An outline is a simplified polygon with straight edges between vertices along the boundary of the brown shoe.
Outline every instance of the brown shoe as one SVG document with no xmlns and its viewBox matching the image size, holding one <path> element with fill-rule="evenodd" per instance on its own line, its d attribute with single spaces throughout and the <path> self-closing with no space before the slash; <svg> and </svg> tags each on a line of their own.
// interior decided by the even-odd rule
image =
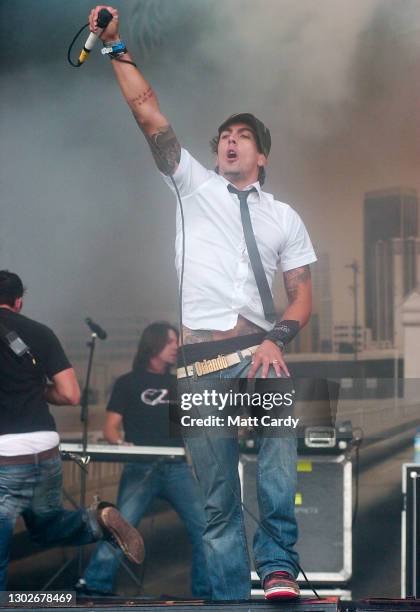
<svg viewBox="0 0 420 612">
<path fill-rule="evenodd" d="M 131 525 L 121 514 L 115 506 L 102 501 L 97 508 L 97 520 L 107 536 L 116 543 L 128 559 L 136 564 L 140 564 L 144 561 L 145 553 L 144 543 L 142 537 L 136 528 Z"/>
</svg>

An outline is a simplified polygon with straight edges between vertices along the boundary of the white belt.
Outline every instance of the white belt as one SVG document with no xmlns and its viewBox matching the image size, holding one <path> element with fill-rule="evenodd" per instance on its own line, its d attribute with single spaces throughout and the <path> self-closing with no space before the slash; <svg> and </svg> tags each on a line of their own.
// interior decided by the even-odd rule
<svg viewBox="0 0 420 612">
<path fill-rule="evenodd" d="M 218 355 L 217 357 L 210 359 L 205 359 L 201 361 L 197 361 L 186 367 L 181 367 L 177 369 L 177 378 L 179 379 L 192 376 L 195 374 L 198 376 L 214 373 L 228 368 L 241 362 L 245 358 L 253 355 L 260 345 L 256 345 L 225 355 Z"/>
</svg>

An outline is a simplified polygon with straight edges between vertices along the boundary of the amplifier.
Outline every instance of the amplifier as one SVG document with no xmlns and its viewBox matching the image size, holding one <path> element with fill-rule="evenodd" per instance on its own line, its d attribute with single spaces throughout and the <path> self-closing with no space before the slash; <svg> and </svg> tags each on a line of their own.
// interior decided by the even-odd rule
<svg viewBox="0 0 420 612">
<path fill-rule="evenodd" d="M 296 434 L 299 454 L 320 455 L 341 455 L 351 450 L 353 445 L 353 429 L 351 421 L 344 421 L 335 423 L 335 426 L 325 425 L 309 425 L 305 427 L 298 427 Z M 240 450 L 244 453 L 257 453 L 259 445 L 257 432 L 250 430 L 240 439 Z"/>
<path fill-rule="evenodd" d="M 300 557 L 300 563 L 308 578 L 315 583 L 341 584 L 347 582 L 352 576 L 352 464 L 344 455 L 308 456 L 299 456 L 297 468 L 298 474 L 298 484 L 295 502 L 296 515 L 299 531 L 299 539 L 296 547 Z M 239 470 L 241 480 L 243 501 L 253 514 L 258 515 L 256 484 L 257 457 L 253 455 L 241 455 Z M 256 526 L 248 514 L 244 513 L 245 527 L 250 551 Z M 252 580 L 259 580 L 252 561 Z M 303 582 L 303 576 L 299 575 L 298 580 Z"/>
<path fill-rule="evenodd" d="M 298 443 L 298 452 L 301 454 L 337 454 L 339 455 L 351 450 L 353 442 L 353 429 L 350 421 L 345 421 L 341 422 L 337 422 L 334 427 L 322 426 L 308 426 L 298 431 L 297 437 Z"/>
<path fill-rule="evenodd" d="M 405 463 L 402 467 L 402 483 L 403 505 L 402 517 L 401 576 L 401 596 L 405 598 L 409 597 L 420 598 L 420 463 Z"/>
</svg>

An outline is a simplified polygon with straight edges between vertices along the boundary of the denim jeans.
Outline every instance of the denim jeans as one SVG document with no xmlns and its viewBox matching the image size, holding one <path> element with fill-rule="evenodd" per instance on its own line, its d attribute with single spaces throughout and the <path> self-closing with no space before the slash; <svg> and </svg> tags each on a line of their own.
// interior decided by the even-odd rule
<svg viewBox="0 0 420 612">
<path fill-rule="evenodd" d="M 242 509 L 240 504 L 241 492 L 238 470 L 239 453 L 237 435 L 214 435 L 203 430 L 196 435 L 186 436 L 185 441 L 191 455 L 194 468 L 204 496 L 207 522 L 204 539 L 210 581 L 214 600 L 249 599 L 251 586 L 249 558 Z M 298 555 L 294 548 L 297 537 L 297 526 L 295 516 L 295 496 L 297 479 L 296 468 L 297 454 L 296 435 L 286 432 L 279 436 L 261 437 L 260 442 L 257 471 L 257 488 L 260 522 L 255 534 L 253 548 L 256 569 L 262 581 L 272 571 L 286 571 L 296 577 L 298 573 Z M 178 393 L 199 393 L 206 389 L 226 392 L 240 388 L 241 392 L 250 366 L 250 358 L 245 358 L 239 364 L 220 372 L 178 381 Z M 217 408 L 200 407 L 200 416 L 217 415 Z M 276 377 L 274 370 L 270 368 L 269 378 Z"/>
<path fill-rule="evenodd" d="M 34 464 L 10 465 L 0 465 L 0 591 L 6 589 L 7 579 L 7 570 L 10 554 L 10 546 L 17 517 L 21 515 L 34 542 L 44 547 L 72 545 L 76 546 L 89 543 L 99 539 L 101 532 L 94 518 L 86 510 L 70 511 L 64 509 L 62 505 L 62 473 L 61 458 L 57 456 Z"/>
<path fill-rule="evenodd" d="M 210 599 L 211 594 L 202 539 L 205 521 L 202 497 L 190 466 L 184 461 L 180 462 L 154 461 L 126 464 L 119 485 L 117 505 L 122 515 L 133 525 L 138 525 L 154 497 L 160 497 L 168 501 L 175 509 L 185 524 L 192 546 L 192 593 L 194 597 Z M 84 573 L 84 578 L 88 589 L 111 592 L 114 577 L 119 565 L 120 554 L 113 552 L 105 542 L 100 542 L 96 548 Z"/>
</svg>

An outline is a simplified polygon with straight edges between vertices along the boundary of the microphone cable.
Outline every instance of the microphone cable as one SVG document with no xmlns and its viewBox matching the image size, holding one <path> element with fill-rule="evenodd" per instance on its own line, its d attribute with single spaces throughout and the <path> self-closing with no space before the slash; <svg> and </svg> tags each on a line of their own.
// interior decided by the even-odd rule
<svg viewBox="0 0 420 612">
<path fill-rule="evenodd" d="M 80 62 L 76 63 L 72 61 L 71 54 L 72 50 L 75 43 L 81 34 L 85 29 L 89 27 L 89 23 L 86 23 L 86 24 L 82 26 L 74 37 L 69 46 L 67 53 L 67 59 L 69 63 L 72 67 L 79 68 L 80 68 L 82 64 Z"/>
<path fill-rule="evenodd" d="M 84 64 L 79 61 L 75 62 L 71 58 L 73 48 L 77 40 L 85 29 L 89 27 L 89 23 L 87 23 L 81 27 L 72 40 L 68 48 L 67 53 L 67 58 L 68 62 L 71 66 L 75 68 L 79 68 Z M 120 62 L 132 65 L 137 68 L 137 65 L 133 62 L 128 60 L 124 60 L 118 57 L 112 57 L 112 59 Z"/>
<path fill-rule="evenodd" d="M 183 288 L 185 265 L 185 220 L 182 200 L 177 186 L 172 175 L 168 175 L 171 181 L 175 191 L 180 208 L 182 241 L 182 245 L 181 266 L 179 288 L 179 322 L 182 360 L 185 373 L 188 374 L 183 339 L 183 325 L 182 306 Z M 267 534 L 283 549 L 283 544 L 272 530 L 265 525 L 251 512 L 233 486 L 229 479 L 225 478 L 223 467 L 211 442 L 209 435 L 204 427 L 203 429 L 205 438 L 219 472 L 227 483 L 234 497 L 247 515 L 251 518 L 255 525 L 261 529 Z M 297 566 L 309 588 L 315 595 L 317 599 L 322 599 L 315 588 L 309 580 L 300 564 L 296 562 Z M 192 393 L 192 384 L 189 376 L 187 374 L 186 379 L 190 390 Z M 198 406 L 193 406 L 200 418 L 201 416 Z"/>
</svg>

